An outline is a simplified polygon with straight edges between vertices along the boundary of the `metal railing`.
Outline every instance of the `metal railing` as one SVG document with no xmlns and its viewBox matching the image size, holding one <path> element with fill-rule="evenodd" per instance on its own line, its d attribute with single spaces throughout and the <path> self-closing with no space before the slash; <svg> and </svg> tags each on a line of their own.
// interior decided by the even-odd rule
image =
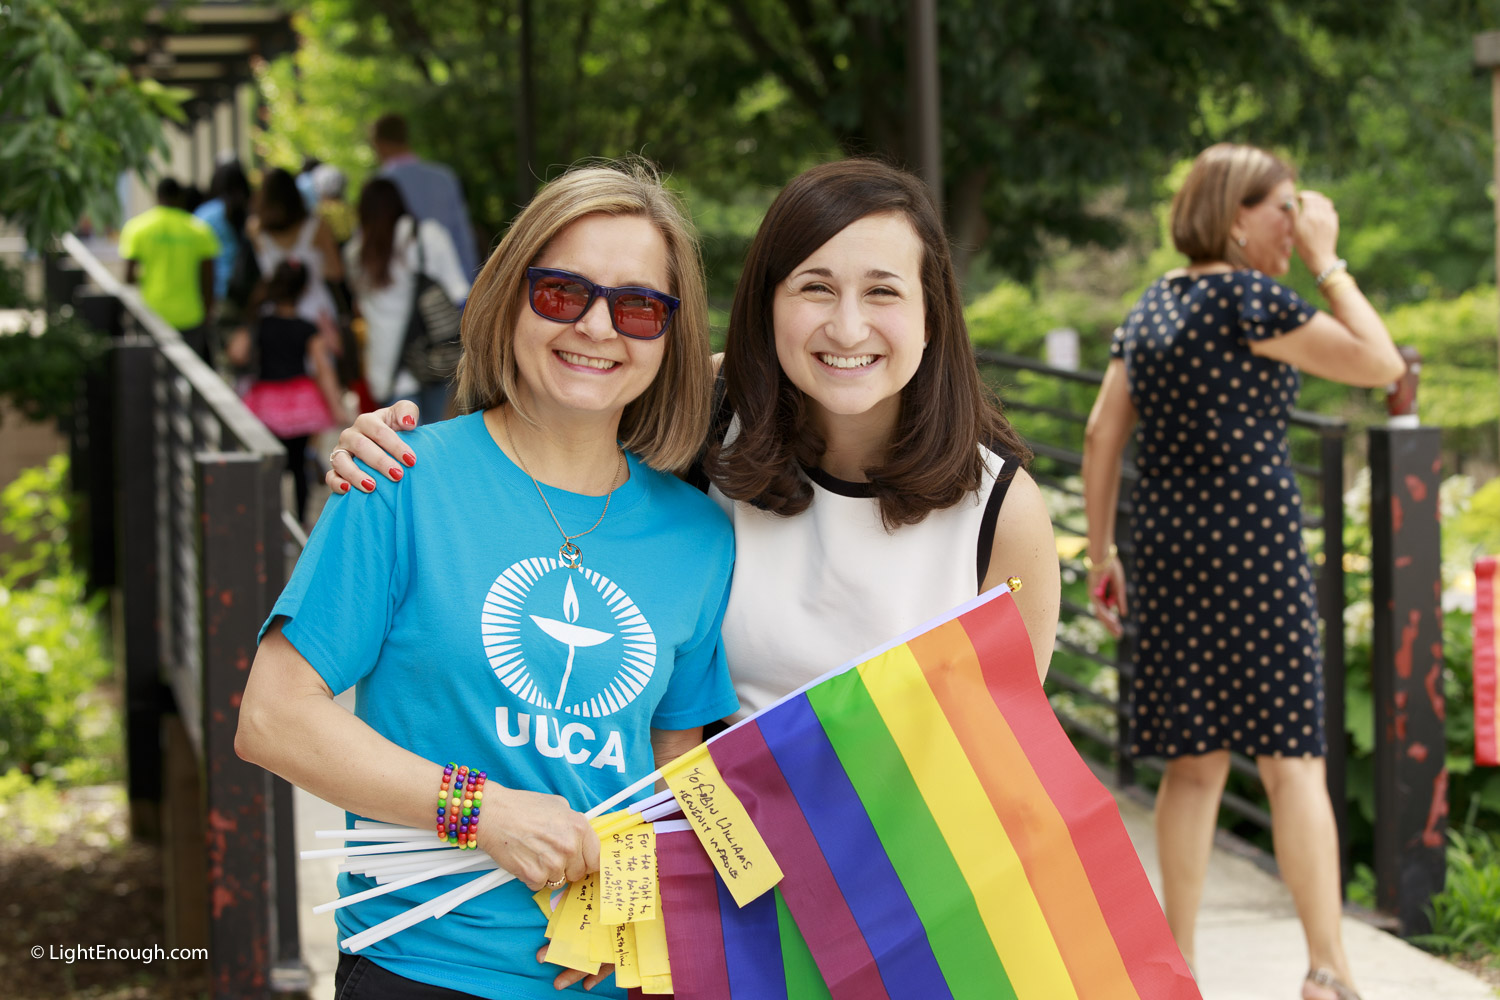
<svg viewBox="0 0 1500 1000">
<path fill-rule="evenodd" d="M 215 998 L 262 998 L 311 986 L 300 948 L 291 785 L 240 759 L 233 748 L 239 705 L 260 629 L 285 581 L 285 543 L 302 537 L 283 509 L 280 489 L 286 450 L 202 359 L 77 239 L 67 235 L 62 246 L 79 270 L 71 290 L 79 315 L 114 336 L 106 371 L 90 378 L 83 449 L 113 456 L 109 476 L 90 475 L 90 510 L 114 511 L 111 527 L 118 555 L 113 567 L 120 649 L 125 666 L 128 788 L 135 816 L 149 815 L 162 798 L 163 721 L 174 708 L 186 732 L 199 779 L 201 834 L 206 844 L 206 926 Z M 95 458 L 87 461 L 92 470 L 107 467 Z"/>
<path fill-rule="evenodd" d="M 1323 641 L 1328 783 L 1337 818 L 1345 879 L 1350 871 L 1345 806 L 1344 677 L 1344 450 L 1349 428 L 1344 421 L 1294 409 L 1290 423 L 1293 466 L 1303 491 L 1303 531 L 1321 534 L 1308 540 L 1319 562 L 1315 567 Z M 1081 470 L 1083 431 L 1103 373 L 1055 368 L 1036 360 L 991 350 L 976 351 L 981 368 L 1001 390 L 1005 406 L 1035 455 L 1031 473 L 1038 484 L 1077 506 L 1077 511 L 1052 519 L 1063 550 L 1076 547 L 1079 557 L 1063 560 L 1065 572 L 1076 578 L 1087 576 L 1080 561 L 1086 530 L 1081 509 L 1082 491 L 1077 478 Z M 1137 769 L 1162 771 L 1160 760 L 1134 758 L 1129 747 L 1130 716 L 1129 687 L 1133 671 L 1134 629 L 1130 625 L 1112 650 L 1069 638 L 1074 623 L 1092 618 L 1086 600 L 1071 599 L 1065 582 L 1057 650 L 1046 683 L 1053 693 L 1064 692 L 1066 697 L 1053 699 L 1063 726 L 1087 755 L 1092 747 L 1107 754 L 1122 788 L 1138 784 Z M 1230 769 L 1254 790 L 1254 797 L 1226 790 L 1222 806 L 1240 819 L 1269 832 L 1270 821 L 1257 768 L 1251 758 L 1232 753 Z M 1128 575 L 1132 564 L 1129 485 L 1139 479 L 1128 451 L 1123 461 L 1116 539 Z M 1114 672 L 1114 693 L 1088 683 L 1069 671 L 1070 660 Z M 1069 709 L 1070 703 L 1109 711 L 1113 717 L 1112 730 Z"/>
</svg>

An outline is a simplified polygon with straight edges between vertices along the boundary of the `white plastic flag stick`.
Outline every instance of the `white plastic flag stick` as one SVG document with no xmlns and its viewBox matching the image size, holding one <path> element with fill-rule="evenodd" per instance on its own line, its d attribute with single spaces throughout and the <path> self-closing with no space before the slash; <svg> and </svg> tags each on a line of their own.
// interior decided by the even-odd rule
<svg viewBox="0 0 1500 1000">
<path fill-rule="evenodd" d="M 499 869 L 499 865 L 491 860 L 483 863 L 475 862 L 468 867 L 460 870 L 455 874 L 466 874 L 472 872 L 485 872 Z M 375 880 L 379 885 L 394 881 L 400 877 L 397 873 L 389 873 L 376 876 Z"/>
<path fill-rule="evenodd" d="M 346 870 L 352 873 L 372 877 L 384 876 L 397 873 L 404 874 L 433 868 L 451 862 L 451 857 L 434 853 L 416 858 L 400 855 L 383 858 L 376 862 L 370 862 L 357 859 L 340 866 L 341 870 Z"/>
<path fill-rule="evenodd" d="M 437 837 L 435 830 L 416 830 L 408 828 L 378 829 L 372 828 L 363 830 L 355 829 L 319 830 L 314 833 L 315 839 L 327 839 L 366 843 L 431 840 Z"/>
<path fill-rule="evenodd" d="M 380 844 L 360 847 L 345 847 L 300 851 L 300 856 L 303 860 L 344 856 L 353 857 L 396 853 L 412 851 L 457 850 L 457 847 L 450 847 L 446 841 L 440 841 L 435 836 L 429 841 L 404 842 Z"/>
<path fill-rule="evenodd" d="M 391 892 L 438 876 L 461 872 L 479 864 L 494 863 L 487 854 L 479 857 L 468 856 L 424 872 L 413 874 L 401 879 L 318 905 L 313 908 L 313 913 L 324 913 Z"/>
</svg>

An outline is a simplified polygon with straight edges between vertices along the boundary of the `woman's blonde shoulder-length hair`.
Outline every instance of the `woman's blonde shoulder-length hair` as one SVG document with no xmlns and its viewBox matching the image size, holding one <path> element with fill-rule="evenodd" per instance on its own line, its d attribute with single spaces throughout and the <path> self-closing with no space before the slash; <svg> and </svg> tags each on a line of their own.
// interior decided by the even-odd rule
<svg viewBox="0 0 1500 1000">
<path fill-rule="evenodd" d="M 643 394 L 625 407 L 619 431 L 623 444 L 660 472 L 684 470 L 700 452 L 708 428 L 712 379 L 705 284 L 698 244 L 678 198 L 664 187 L 658 171 L 643 159 L 578 165 L 544 186 L 516 218 L 474 282 L 461 319 L 462 356 L 457 369 L 457 405 L 461 414 L 489 409 L 509 401 L 523 419 L 531 420 L 518 401 L 514 333 L 522 310 L 526 309 L 527 270 L 565 228 L 588 215 L 633 216 L 648 219 L 661 234 L 668 250 L 669 293 L 682 300 L 665 335 L 665 351 L 660 370 Z"/>
<path fill-rule="evenodd" d="M 1236 267 L 1245 267 L 1247 263 L 1230 234 L 1240 209 L 1256 207 L 1280 182 L 1297 177 L 1292 166 L 1271 152 L 1251 145 L 1220 143 L 1209 147 L 1199 154 L 1172 202 L 1170 231 L 1175 247 L 1193 263 L 1226 262 Z"/>
</svg>

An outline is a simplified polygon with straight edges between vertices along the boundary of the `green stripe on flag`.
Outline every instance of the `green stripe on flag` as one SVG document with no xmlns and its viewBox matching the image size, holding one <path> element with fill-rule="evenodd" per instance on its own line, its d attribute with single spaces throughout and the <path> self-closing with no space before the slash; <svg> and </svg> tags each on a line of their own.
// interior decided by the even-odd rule
<svg viewBox="0 0 1500 1000">
<path fill-rule="evenodd" d="M 930 945 L 955 1000 L 1015 1000 L 1016 995 L 981 916 L 969 886 L 857 670 L 849 670 L 805 692 L 865 808 L 871 822 L 926 931 Z"/>
<path fill-rule="evenodd" d="M 830 993 L 779 889 L 774 890 L 778 924 L 788 997 L 797 1000 L 830 1000 Z"/>
</svg>

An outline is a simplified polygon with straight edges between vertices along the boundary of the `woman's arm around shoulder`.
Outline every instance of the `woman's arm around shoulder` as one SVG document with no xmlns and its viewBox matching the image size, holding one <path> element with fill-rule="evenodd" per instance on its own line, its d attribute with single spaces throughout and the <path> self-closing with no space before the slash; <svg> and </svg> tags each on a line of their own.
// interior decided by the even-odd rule
<svg viewBox="0 0 1500 1000">
<path fill-rule="evenodd" d="M 1060 571 L 1053 528 L 1040 488 L 1025 469 L 1017 469 L 1006 493 L 997 518 L 989 568 L 981 590 L 989 590 L 1013 576 L 1021 579 L 1022 586 L 1015 596 L 1015 602 L 1025 624 L 1035 657 L 1038 677 L 1045 678 L 1053 649 L 1060 604 Z"/>
</svg>

